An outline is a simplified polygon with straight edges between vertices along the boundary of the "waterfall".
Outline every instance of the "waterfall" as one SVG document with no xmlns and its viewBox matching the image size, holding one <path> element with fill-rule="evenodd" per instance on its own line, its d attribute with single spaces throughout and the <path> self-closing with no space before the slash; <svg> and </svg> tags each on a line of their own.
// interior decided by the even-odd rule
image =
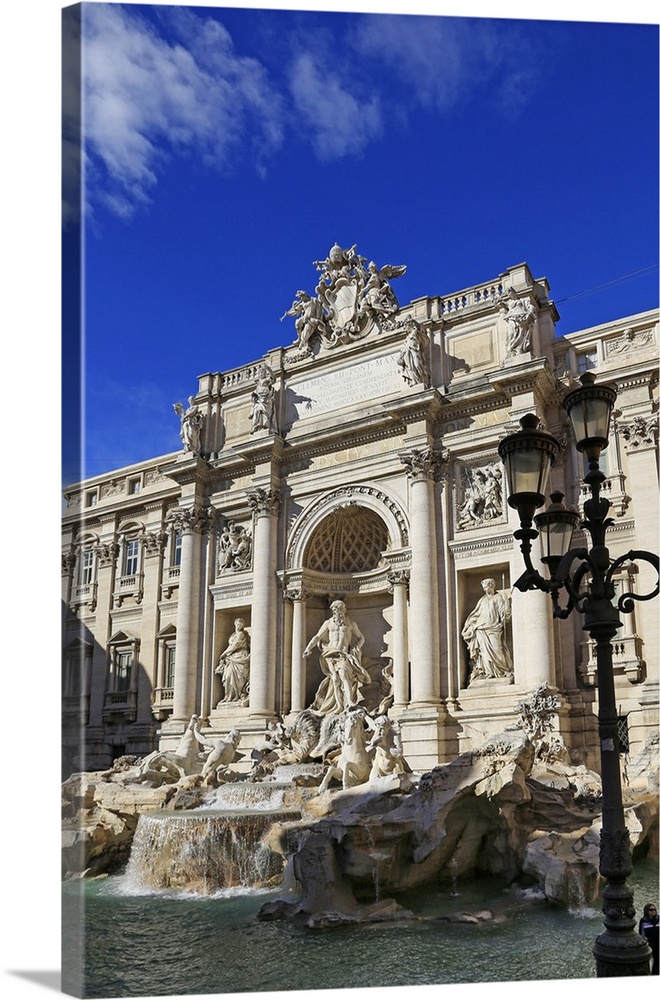
<svg viewBox="0 0 660 1000">
<path fill-rule="evenodd" d="M 221 813 L 211 810 L 198 810 L 186 813 L 165 812 L 140 816 L 123 882 L 125 891 L 136 892 L 171 888 L 184 889 L 206 895 L 231 887 L 261 887 L 280 881 L 284 860 L 262 843 L 262 836 L 275 820 L 293 817 L 290 812 L 280 813 L 266 812 L 242 814 Z"/>
</svg>

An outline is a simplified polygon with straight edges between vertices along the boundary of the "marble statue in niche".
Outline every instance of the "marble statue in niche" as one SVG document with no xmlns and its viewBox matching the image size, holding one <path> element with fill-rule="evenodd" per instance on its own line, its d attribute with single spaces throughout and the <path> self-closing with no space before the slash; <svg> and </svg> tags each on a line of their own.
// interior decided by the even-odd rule
<svg viewBox="0 0 660 1000">
<path fill-rule="evenodd" d="M 505 627 L 511 616 L 510 602 L 504 594 L 496 590 L 495 580 L 487 578 L 481 581 L 484 593 L 466 619 L 461 634 L 468 646 L 470 662 L 470 682 L 479 679 L 506 678 L 513 682 L 513 666 L 510 652 L 506 644 Z"/>
<path fill-rule="evenodd" d="M 362 664 L 362 649 L 365 639 L 357 624 L 350 619 L 343 601 L 337 600 L 331 604 L 331 617 L 325 621 L 309 642 L 303 653 L 306 659 L 317 646 L 320 652 L 320 664 L 324 676 L 310 708 L 322 714 L 338 714 L 362 701 L 362 685 L 370 683 L 371 678 Z"/>
<path fill-rule="evenodd" d="M 251 640 L 243 619 L 237 618 L 234 622 L 234 632 L 230 635 L 226 648 L 221 654 L 215 671 L 220 677 L 223 685 L 224 695 L 219 704 L 235 703 L 244 706 L 248 705 L 250 650 Z"/>
</svg>

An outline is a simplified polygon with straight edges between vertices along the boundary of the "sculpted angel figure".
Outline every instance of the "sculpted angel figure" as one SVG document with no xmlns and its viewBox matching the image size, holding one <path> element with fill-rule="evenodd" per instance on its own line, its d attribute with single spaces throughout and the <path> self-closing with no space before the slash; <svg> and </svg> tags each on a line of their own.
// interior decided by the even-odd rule
<svg viewBox="0 0 660 1000">
<path fill-rule="evenodd" d="M 184 451 L 188 451 L 194 454 L 198 454 L 201 446 L 201 430 L 203 422 L 203 416 L 199 409 L 194 402 L 194 397 L 190 396 L 188 400 L 189 404 L 187 409 L 179 402 L 173 404 L 174 411 L 181 417 L 180 435 L 183 445 Z"/>
<path fill-rule="evenodd" d="M 291 306 L 280 318 L 280 322 L 287 316 L 296 316 L 295 325 L 297 338 L 293 346 L 300 347 L 303 351 L 310 352 L 310 340 L 317 331 L 321 334 L 326 333 L 326 320 L 323 309 L 323 303 L 320 296 L 322 291 L 325 296 L 325 286 L 322 280 L 317 287 L 318 298 L 312 298 L 305 290 L 298 290 Z"/>
<path fill-rule="evenodd" d="M 324 714 L 339 713 L 363 700 L 361 685 L 369 683 L 371 679 L 361 662 L 362 649 L 365 639 L 356 623 L 349 619 L 344 601 L 336 600 L 331 605 L 331 618 L 327 619 L 310 641 L 302 655 L 307 658 L 315 647 L 319 647 L 321 669 L 325 676 L 319 687 L 311 707 L 315 711 Z"/>
<path fill-rule="evenodd" d="M 370 309 L 380 317 L 386 317 L 397 312 L 400 307 L 388 279 L 395 278 L 403 275 L 406 270 L 406 265 L 393 266 L 387 265 L 380 269 L 373 260 L 368 263 L 368 277 L 360 296 L 360 311 Z"/>
</svg>

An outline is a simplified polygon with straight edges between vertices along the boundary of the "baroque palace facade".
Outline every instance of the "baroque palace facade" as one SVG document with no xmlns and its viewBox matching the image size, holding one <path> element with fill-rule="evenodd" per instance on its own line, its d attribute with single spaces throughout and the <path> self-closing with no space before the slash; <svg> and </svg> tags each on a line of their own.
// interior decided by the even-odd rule
<svg viewBox="0 0 660 1000">
<path fill-rule="evenodd" d="M 545 684 L 559 697 L 558 727 L 568 747 L 592 766 L 598 766 L 596 662 L 579 615 L 554 621 L 547 595 L 512 589 L 523 568 L 496 446 L 531 411 L 564 446 L 552 472 L 552 486 L 574 510 L 584 502 L 582 456 L 574 449 L 561 398 L 587 368 L 618 389 L 611 439 L 602 461 L 614 522 L 608 538 L 613 556 L 658 545 L 658 312 L 648 312 L 557 338 L 557 313 L 545 278 L 535 279 L 523 263 L 490 281 L 443 297 L 424 297 L 400 307 L 391 284 L 406 267 L 378 267 L 356 252 L 335 246 L 317 266 L 315 295 L 299 292 L 287 314 L 296 327 L 296 343 L 234 370 L 204 374 L 187 407 L 176 404 L 183 449 L 69 486 L 63 523 L 63 734 L 65 771 L 107 768 L 115 757 L 176 746 L 193 713 L 209 736 L 240 730 L 246 756 L 277 718 L 289 724 L 302 709 L 319 705 L 325 676 L 313 638 L 340 599 L 362 637 L 362 675 L 400 725 L 405 755 L 414 769 L 429 769 L 514 723 L 520 701 Z M 634 752 L 658 726 L 658 601 L 637 603 L 614 641 L 616 694 Z M 480 660 L 472 628 L 485 590 L 496 597 L 499 658 Z M 617 579 L 620 591 L 653 589 L 642 563 L 627 562 Z"/>
</svg>

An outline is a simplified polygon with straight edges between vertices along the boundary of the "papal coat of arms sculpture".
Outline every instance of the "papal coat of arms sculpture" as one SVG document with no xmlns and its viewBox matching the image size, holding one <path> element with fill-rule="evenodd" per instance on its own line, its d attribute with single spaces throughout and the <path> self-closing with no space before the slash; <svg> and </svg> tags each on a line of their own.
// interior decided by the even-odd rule
<svg viewBox="0 0 660 1000">
<path fill-rule="evenodd" d="M 399 304 L 389 281 L 405 274 L 406 265 L 385 265 L 379 268 L 376 263 L 357 253 L 356 244 L 346 250 L 335 243 L 324 260 L 313 261 L 320 274 L 313 296 L 303 290 L 299 290 L 291 306 L 280 318 L 295 317 L 296 338 L 294 345 L 303 356 L 312 354 L 315 341 L 328 348 L 360 340 L 371 333 L 395 327 Z"/>
</svg>

